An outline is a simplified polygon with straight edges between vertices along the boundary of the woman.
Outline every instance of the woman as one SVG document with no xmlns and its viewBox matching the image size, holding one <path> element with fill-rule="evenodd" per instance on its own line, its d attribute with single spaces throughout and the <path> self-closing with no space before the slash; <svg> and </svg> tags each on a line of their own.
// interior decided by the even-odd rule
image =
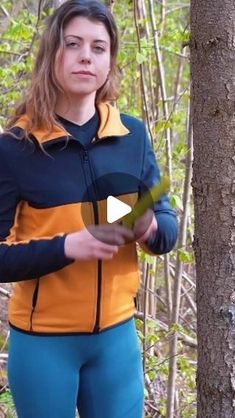
<svg viewBox="0 0 235 418">
<path fill-rule="evenodd" d="M 141 418 L 143 411 L 143 381 L 139 348 L 133 320 L 134 300 L 139 284 L 136 241 L 147 251 L 153 254 L 161 254 L 171 250 L 177 238 L 177 222 L 166 195 L 136 222 L 132 231 L 116 223 L 106 223 L 106 198 L 111 195 L 130 205 L 134 204 L 144 190 L 159 181 L 159 171 L 142 122 L 128 115 L 120 114 L 109 102 L 117 98 L 117 74 L 116 59 L 118 47 L 117 30 L 113 17 L 107 8 L 96 0 L 69 0 L 59 7 L 49 19 L 40 46 L 33 74 L 31 87 L 24 102 L 16 110 L 16 115 L 9 123 L 9 130 L 0 138 L 0 282 L 15 282 L 9 307 L 10 341 L 8 369 L 9 383 L 19 418 L 74 418 L 76 406 L 81 418 Z"/>
</svg>

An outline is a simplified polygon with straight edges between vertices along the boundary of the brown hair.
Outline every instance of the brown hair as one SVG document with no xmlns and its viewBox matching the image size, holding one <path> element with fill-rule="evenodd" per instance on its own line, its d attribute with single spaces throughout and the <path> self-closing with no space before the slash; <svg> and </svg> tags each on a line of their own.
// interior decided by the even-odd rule
<svg viewBox="0 0 235 418">
<path fill-rule="evenodd" d="M 48 134 L 51 131 L 54 125 L 58 123 L 55 118 L 55 108 L 58 92 L 63 90 L 56 80 L 54 65 L 57 52 L 63 45 L 63 31 L 65 27 L 71 19 L 77 16 L 82 16 L 94 21 L 98 21 L 103 23 L 110 37 L 111 45 L 111 67 L 107 81 L 96 93 L 96 103 L 107 101 L 117 100 L 118 94 L 118 89 L 119 73 L 117 67 L 116 61 L 118 49 L 118 37 L 117 28 L 113 17 L 108 8 L 97 0 L 68 0 L 59 7 L 48 19 L 45 30 L 42 36 L 32 76 L 31 87 L 26 95 L 26 99 L 16 108 L 15 114 L 8 123 L 8 128 L 11 128 L 19 117 L 26 113 L 29 118 L 29 123 L 25 130 L 25 136 L 28 138 L 31 131 L 43 127 Z"/>
</svg>

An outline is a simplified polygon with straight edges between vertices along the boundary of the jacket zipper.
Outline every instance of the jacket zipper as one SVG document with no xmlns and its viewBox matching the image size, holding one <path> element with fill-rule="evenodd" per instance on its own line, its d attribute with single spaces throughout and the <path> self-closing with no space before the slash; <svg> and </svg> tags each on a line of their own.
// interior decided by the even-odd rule
<svg viewBox="0 0 235 418">
<path fill-rule="evenodd" d="M 32 302 L 32 308 L 30 318 L 30 331 L 33 331 L 33 324 L 32 326 L 33 317 L 37 302 L 38 297 L 39 285 L 40 280 L 38 279 L 33 293 Z"/>
<path fill-rule="evenodd" d="M 93 331 L 94 332 L 98 333 L 100 330 L 100 317 L 101 299 L 102 279 L 102 261 L 100 258 L 98 261 L 98 278 L 97 276 L 98 282 L 97 291 L 96 310 L 96 314 L 95 325 Z M 98 208 L 97 202 L 93 202 L 94 217 L 95 221 L 95 225 L 99 225 Z"/>
<path fill-rule="evenodd" d="M 100 330 L 100 320 L 101 302 L 102 282 L 102 260 L 99 259 L 97 263 L 98 263 L 97 278 L 98 283 L 97 288 L 96 310 L 96 315 L 95 324 L 93 330 L 93 332 L 98 333 Z M 98 206 L 96 200 L 92 200 L 92 204 L 93 208 L 95 225 L 98 225 L 99 223 Z M 83 150 L 83 162 L 84 164 L 88 164 L 90 172 L 90 177 L 92 180 L 92 175 L 90 167 L 89 157 L 88 152 L 87 150 Z"/>
</svg>

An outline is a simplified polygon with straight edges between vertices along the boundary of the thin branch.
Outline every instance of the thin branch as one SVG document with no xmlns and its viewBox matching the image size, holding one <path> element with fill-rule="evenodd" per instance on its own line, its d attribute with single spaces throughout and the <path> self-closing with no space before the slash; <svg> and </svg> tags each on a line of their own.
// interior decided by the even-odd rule
<svg viewBox="0 0 235 418">
<path fill-rule="evenodd" d="M 183 216 L 182 216 L 179 234 L 179 248 L 186 246 L 186 237 L 188 212 L 189 204 L 190 188 L 192 173 L 193 140 L 191 117 L 189 116 L 188 141 L 188 147 L 189 151 L 187 155 L 186 173 L 185 178 L 183 196 Z M 176 331 L 172 340 L 170 344 L 170 355 L 169 370 L 168 385 L 167 408 L 167 418 L 174 418 L 174 407 L 175 395 L 176 381 L 177 365 L 175 355 L 177 352 L 177 346 L 178 336 Z M 177 260 L 175 278 L 174 294 L 173 301 L 172 323 L 177 324 L 179 320 L 179 315 L 181 295 L 181 284 L 182 280 L 183 264 L 180 260 L 177 254 Z"/>
<path fill-rule="evenodd" d="M 9 339 L 9 330 L 7 334 L 7 335 L 3 344 L 1 348 L 0 355 L 0 359 L 1 357 L 4 358 L 4 356 L 8 356 L 8 353 L 7 355 L 3 353 L 4 350 L 6 346 Z"/>
<path fill-rule="evenodd" d="M 22 57 L 24 56 L 20 53 L 15 52 L 11 51 L 1 50 L 0 48 L 0 54 L 14 55 L 17 56 Z"/>
<path fill-rule="evenodd" d="M 197 346 L 197 342 L 194 338 L 187 335 L 180 331 L 179 332 L 178 339 L 182 341 L 184 344 L 193 348 L 196 348 Z M 162 321 L 158 319 L 155 319 L 151 317 L 147 317 L 147 318 L 155 323 L 157 327 L 164 331 L 168 332 L 169 330 L 169 326 Z M 138 311 L 138 312 L 135 313 L 135 318 L 142 320 L 143 320 L 143 313 Z"/>
<path fill-rule="evenodd" d="M 0 287 L 0 294 L 1 294 L 9 298 L 10 298 L 10 292 L 9 292 L 6 290 Z"/>
<path fill-rule="evenodd" d="M 194 315 L 196 316 L 197 314 L 197 309 L 196 304 L 193 300 L 189 294 L 189 291 L 191 291 L 192 287 L 188 290 L 187 291 L 183 285 L 182 284 L 182 289 L 184 293 L 181 296 L 181 298 L 185 296 L 191 308 Z"/>
<path fill-rule="evenodd" d="M 166 15 L 170 15 L 169 14 L 179 10 L 181 10 L 185 8 L 189 9 L 190 8 L 190 4 L 184 5 L 183 4 L 176 7 L 173 7 L 169 9 L 166 11 Z"/>
<path fill-rule="evenodd" d="M 143 64 L 139 64 L 141 80 L 141 85 L 143 96 L 144 103 L 144 107 L 146 118 L 148 129 L 149 134 L 151 138 L 151 143 L 153 144 L 154 141 L 153 138 L 151 130 L 151 126 L 149 118 L 147 100 L 147 95 L 144 80 Z M 134 0 L 134 21 L 136 30 L 138 47 L 138 51 L 141 52 L 141 48 L 140 33 L 138 22 L 137 9 L 138 5 L 137 4 L 137 0 Z"/>
<path fill-rule="evenodd" d="M 1 418 L 7 418 L 8 415 L 7 414 L 4 410 L 2 406 L 0 404 L 0 410 L 1 416 L 0 414 Z"/>
<path fill-rule="evenodd" d="M 8 28 L 11 23 L 14 22 L 14 21 L 22 7 L 22 1 L 20 1 L 18 0 L 14 6 L 13 6 L 11 14 L 10 14 L 1 4 L 0 7 L 3 11 L 6 17 L 3 22 L 1 26 L 0 33 L 0 35 L 7 31 Z"/>
<path fill-rule="evenodd" d="M 147 290 L 149 283 L 149 263 L 146 263 L 145 266 L 145 271 L 144 290 L 144 299 L 143 322 L 143 371 L 145 371 L 146 363 L 146 354 L 145 356 L 146 351 L 146 347 L 147 327 L 147 322 L 148 302 L 148 294 Z"/>
<path fill-rule="evenodd" d="M 0 7 L 4 14 L 7 18 L 11 19 L 11 16 L 10 15 L 3 5 L 0 4 Z"/>
<path fill-rule="evenodd" d="M 184 272 L 182 274 L 183 279 L 185 279 L 192 287 L 193 288 L 197 287 L 195 286 L 197 285 L 193 282 L 192 277 L 191 279 L 188 273 Z M 174 278 L 175 276 L 175 270 L 176 266 L 172 263 L 170 261 L 171 273 Z M 162 258 L 163 260 L 163 255 Z"/>
<path fill-rule="evenodd" d="M 162 108 L 165 121 L 168 120 L 169 116 L 168 106 L 166 101 L 167 93 L 166 95 L 165 77 L 163 65 L 162 58 L 159 45 L 159 39 L 156 24 L 154 11 L 153 0 L 149 0 L 149 7 L 150 19 L 153 33 L 154 37 L 154 48 L 157 64 L 159 75 L 160 87 L 162 99 Z M 167 173 L 171 182 L 172 176 L 172 161 L 170 137 L 170 131 L 167 126 L 165 130 L 166 149 L 167 169 Z"/>
<path fill-rule="evenodd" d="M 153 388 L 152 387 L 150 379 L 148 375 L 146 373 L 145 375 L 145 385 L 148 391 L 149 396 L 151 403 L 152 401 L 151 408 L 153 409 L 158 412 L 159 412 L 157 408 L 156 399 L 155 393 Z"/>
</svg>

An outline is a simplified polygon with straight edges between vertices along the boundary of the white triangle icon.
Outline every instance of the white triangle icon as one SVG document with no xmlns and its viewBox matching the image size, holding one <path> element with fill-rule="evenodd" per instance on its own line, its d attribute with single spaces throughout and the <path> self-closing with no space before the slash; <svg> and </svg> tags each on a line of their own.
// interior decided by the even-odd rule
<svg viewBox="0 0 235 418">
<path fill-rule="evenodd" d="M 132 208 L 128 205 L 120 200 L 112 196 L 108 196 L 107 201 L 107 221 L 108 223 L 112 223 L 116 221 L 132 211 Z"/>
</svg>

